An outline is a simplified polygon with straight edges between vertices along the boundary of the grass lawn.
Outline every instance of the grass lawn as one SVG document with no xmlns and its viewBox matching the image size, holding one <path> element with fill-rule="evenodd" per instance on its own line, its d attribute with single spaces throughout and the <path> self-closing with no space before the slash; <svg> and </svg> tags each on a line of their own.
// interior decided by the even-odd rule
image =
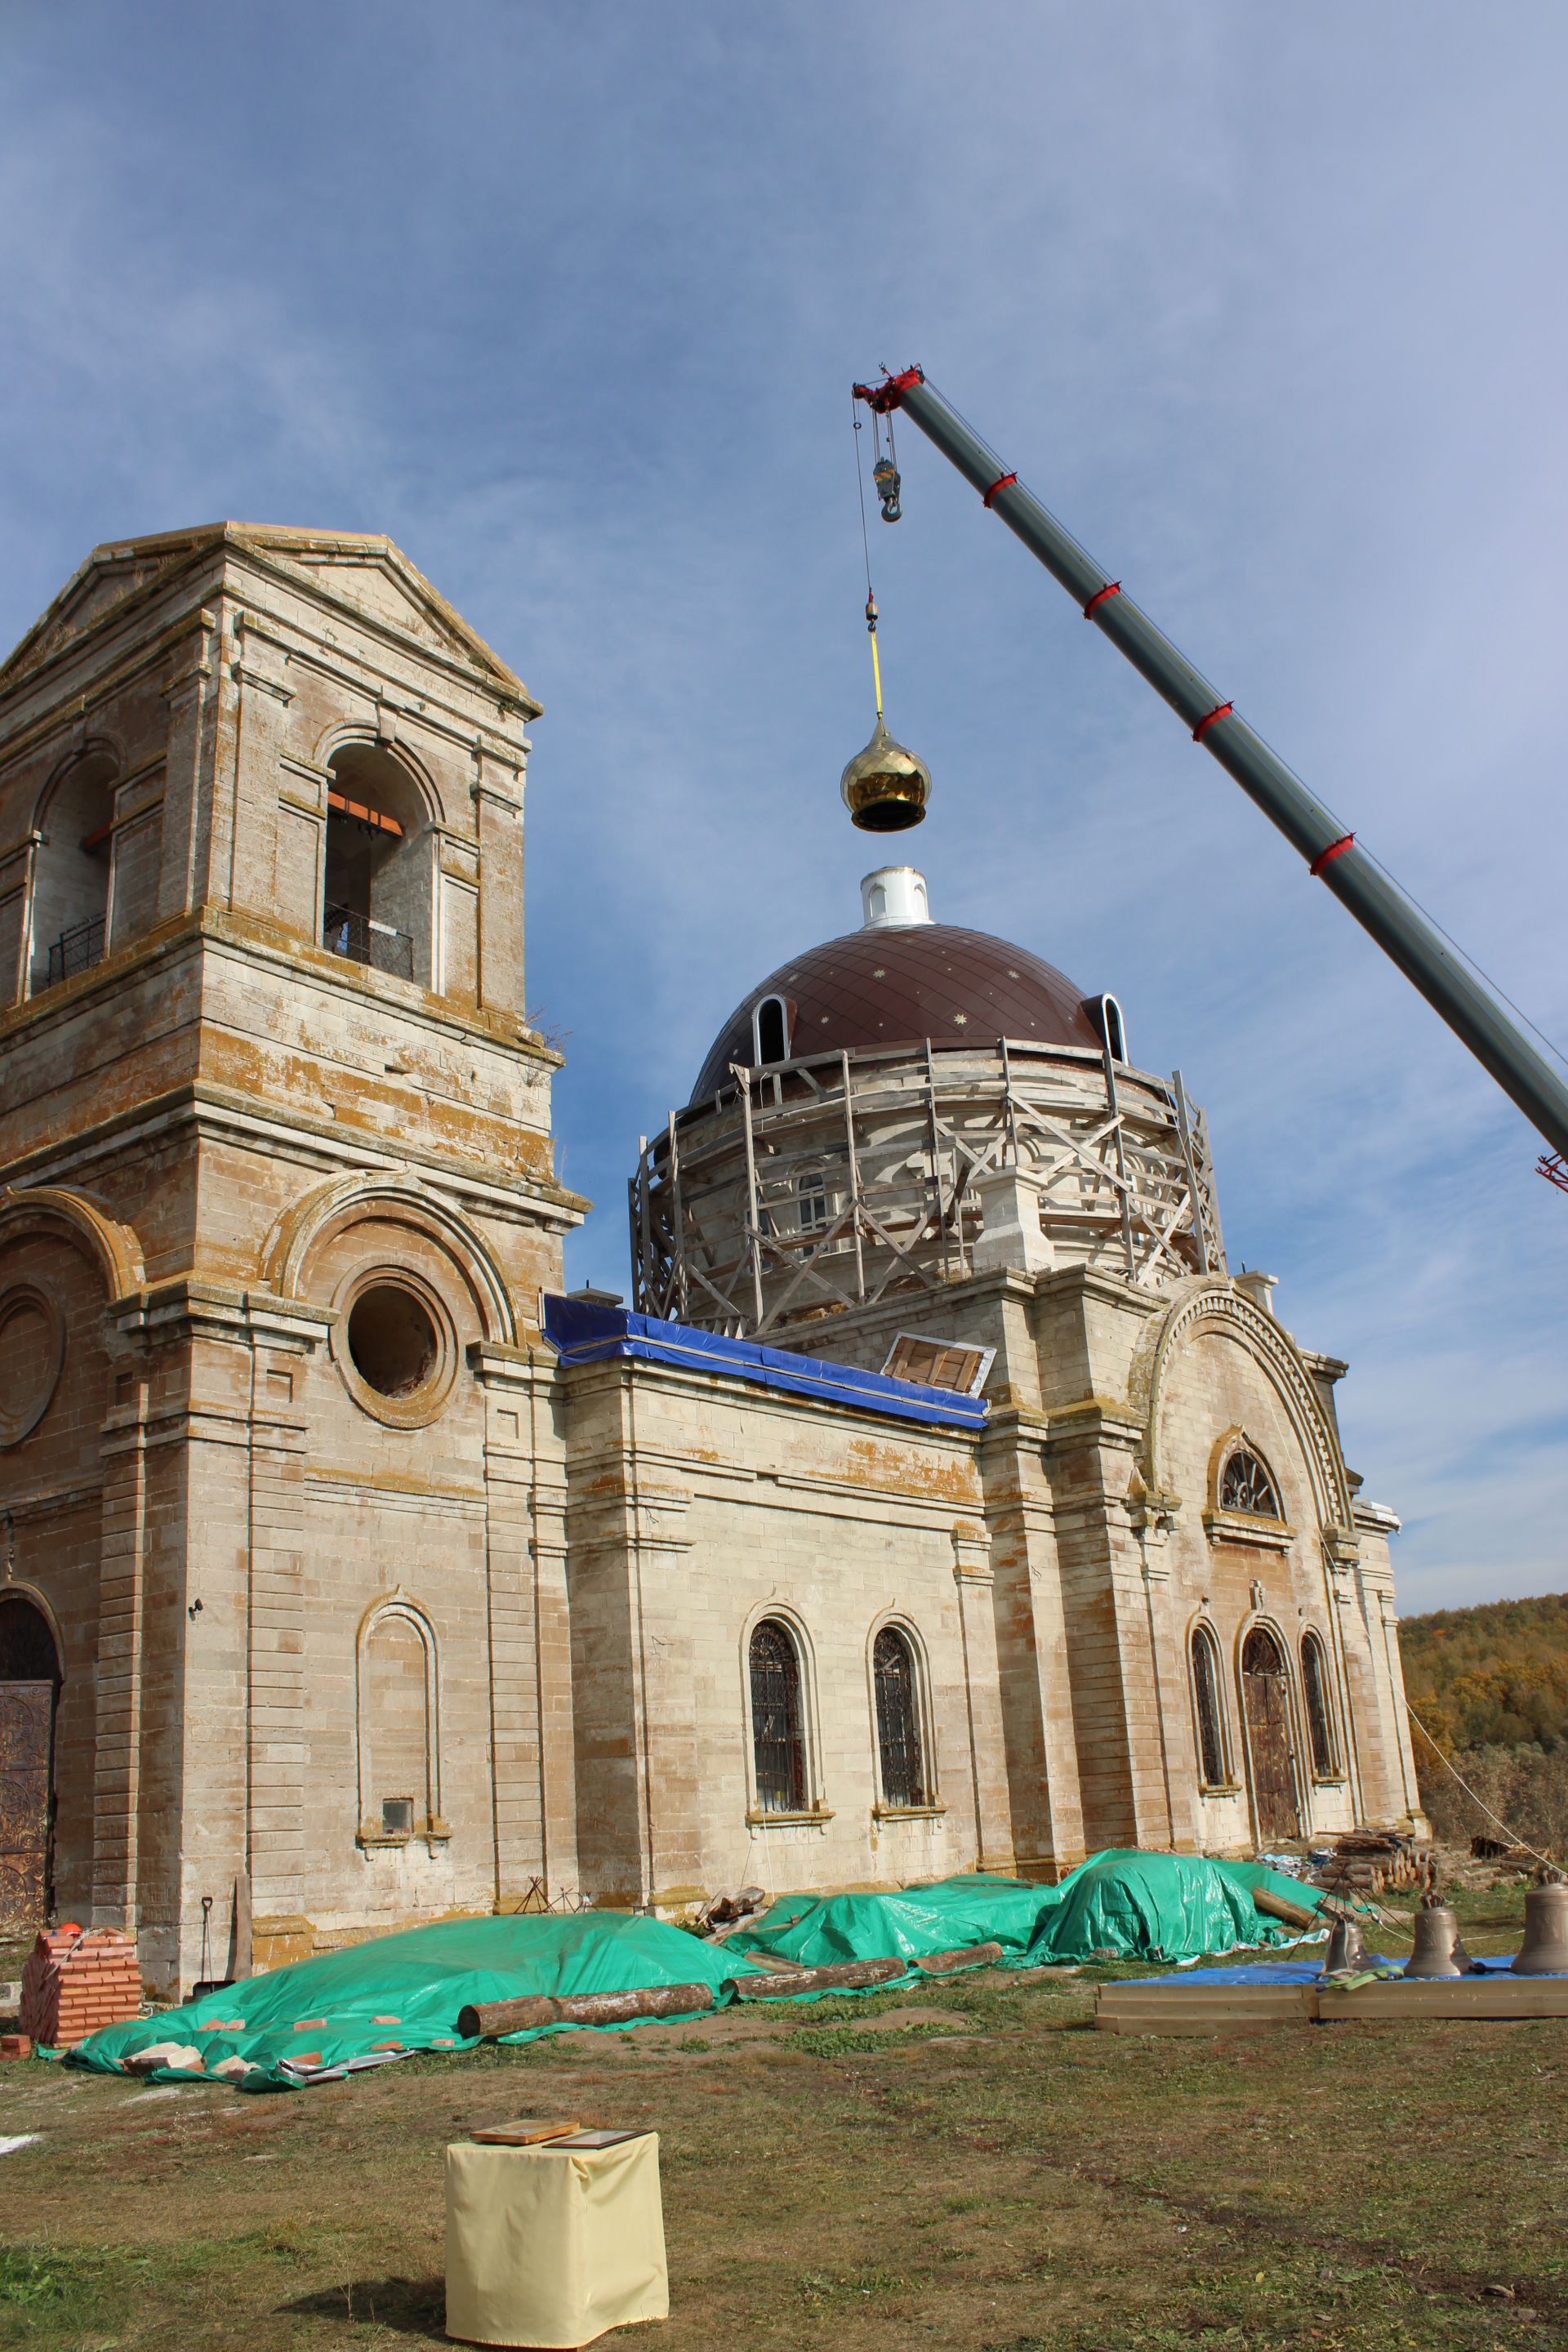
<svg viewBox="0 0 1568 2352">
<path fill-rule="evenodd" d="M 442 2149 L 471 2125 L 534 2111 L 659 2129 L 673 2317 L 609 2339 L 684 2352 L 753 2347 L 878 2352 L 928 2343 L 983 2352 L 1110 2352 L 1131 2347 L 1365 2347 L 1568 2345 L 1567 2021 L 1294 2029 L 1215 2040 L 1134 2039 L 1089 2032 L 1093 1981 L 986 1973 L 929 1990 L 605 2034 L 404 2063 L 302 2094 L 246 2097 L 216 2088 L 157 2090 L 32 2063 L 0 2069 L 0 2133 L 38 2132 L 39 2145 L 0 2158 L 0 2344 L 84 2352 L 194 2346 L 248 2351 L 442 2342 Z M 1472 1950 L 1504 1949 L 1516 1937 L 1521 1898 L 1510 1894 L 1461 1904 Z"/>
</svg>

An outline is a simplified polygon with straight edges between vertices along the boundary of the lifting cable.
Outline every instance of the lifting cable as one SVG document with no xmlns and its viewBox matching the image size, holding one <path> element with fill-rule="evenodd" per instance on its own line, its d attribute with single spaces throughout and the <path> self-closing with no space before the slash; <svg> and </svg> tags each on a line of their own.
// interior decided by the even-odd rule
<svg viewBox="0 0 1568 2352">
<path fill-rule="evenodd" d="M 883 704 L 877 636 L 878 611 L 872 585 L 860 438 L 862 425 L 852 395 L 852 419 L 867 589 L 865 614 L 870 643 L 877 719 L 880 725 L 883 720 Z M 877 443 L 877 467 L 874 470 L 874 480 L 882 463 L 879 436 Z M 884 518 L 897 520 L 897 515 L 888 518 L 884 500 Z M 895 472 L 895 508 L 897 477 Z"/>
<path fill-rule="evenodd" d="M 1450 1761 L 1406 1700 L 1406 1713 L 1446 1769 L 1482 1813 L 1509 1838 L 1511 1844 L 1533 1855 L 1539 1861 L 1553 1868 L 1557 1866 L 1550 1855 L 1542 1853 L 1522 1838 L 1483 1802 Z"/>
</svg>

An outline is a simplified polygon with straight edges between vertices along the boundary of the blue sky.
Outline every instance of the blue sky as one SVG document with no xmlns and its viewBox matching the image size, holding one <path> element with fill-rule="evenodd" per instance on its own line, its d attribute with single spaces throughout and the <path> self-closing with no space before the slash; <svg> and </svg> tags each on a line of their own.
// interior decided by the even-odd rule
<svg viewBox="0 0 1568 2352">
<path fill-rule="evenodd" d="M 1568 536 L 1563 274 L 1568 16 L 1541 0 L 1269 8 L 1157 0 L 845 8 L 595 0 L 270 0 L 252 10 L 0 0 L 1 637 L 12 643 L 95 541 L 219 517 L 390 531 L 542 697 L 529 802 L 531 997 L 572 1057 L 556 1095 L 565 1177 L 603 1204 L 573 1251 L 573 1276 L 625 1286 L 624 1188 L 639 1132 L 663 1122 L 732 1002 L 791 950 L 853 926 L 868 851 L 837 806 L 837 774 L 870 724 L 847 383 L 912 357 L 1544 1030 L 1568 1034 L 1562 934 Z M 1407 1523 L 1397 1555 L 1404 1610 L 1565 1587 L 1568 1202 L 1532 1173 L 1538 1139 L 1250 806 L 911 429 L 902 525 L 873 528 L 890 722 L 934 771 L 933 814 L 912 842 L 939 918 L 1000 931 L 1124 1003 L 1138 1059 L 1183 1073 L 1211 1117 L 1231 1255 L 1278 1274 L 1279 1314 L 1302 1341 L 1352 1360 L 1341 1399 L 1349 1458 Z"/>
</svg>

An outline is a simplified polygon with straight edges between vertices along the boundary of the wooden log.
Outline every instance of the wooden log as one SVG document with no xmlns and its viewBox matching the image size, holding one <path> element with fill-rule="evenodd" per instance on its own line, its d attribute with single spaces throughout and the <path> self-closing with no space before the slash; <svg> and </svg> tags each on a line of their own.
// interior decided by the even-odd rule
<svg viewBox="0 0 1568 2352">
<path fill-rule="evenodd" d="M 739 1978 L 727 1981 L 725 1989 L 742 2001 L 792 1998 L 803 1993 L 839 1989 L 857 1990 L 891 1981 L 907 1974 L 908 1963 L 897 1958 L 878 1958 L 796 1969 L 788 1975 L 779 1972 L 762 1979 Z"/>
<path fill-rule="evenodd" d="M 1002 1946 L 996 1941 L 988 1941 L 966 1948 L 957 1948 L 915 1959 L 914 1966 L 925 1974 L 939 1975 L 967 1968 L 994 1965 L 1002 1958 Z"/>
<path fill-rule="evenodd" d="M 1253 1895 L 1254 1908 L 1261 1915 L 1300 1929 L 1308 1929 L 1321 1924 L 1315 1912 L 1275 1894 L 1269 1889 L 1257 1889 Z"/>
<path fill-rule="evenodd" d="M 692 1983 L 568 1997 L 524 1996 L 509 2001 L 465 2007 L 458 2015 L 458 2032 L 464 2037 L 493 2038 L 509 2032 L 554 2025 L 591 2026 L 623 2023 L 642 2018 L 686 2015 L 711 2009 L 715 1998 L 711 1986 Z"/>
</svg>

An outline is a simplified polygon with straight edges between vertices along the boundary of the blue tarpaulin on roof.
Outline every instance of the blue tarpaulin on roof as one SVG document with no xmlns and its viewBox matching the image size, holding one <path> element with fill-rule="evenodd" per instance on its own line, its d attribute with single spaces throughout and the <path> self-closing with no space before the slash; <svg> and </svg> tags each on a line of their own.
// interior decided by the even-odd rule
<svg viewBox="0 0 1568 2352">
<path fill-rule="evenodd" d="M 815 1397 L 820 1401 L 931 1424 L 977 1429 L 984 1425 L 987 1409 L 982 1399 L 895 1379 L 855 1367 L 710 1333 L 585 1299 L 546 1294 L 542 1329 L 564 1366 L 626 1358 L 665 1363 L 689 1370 L 722 1374 L 778 1391 Z"/>
</svg>

